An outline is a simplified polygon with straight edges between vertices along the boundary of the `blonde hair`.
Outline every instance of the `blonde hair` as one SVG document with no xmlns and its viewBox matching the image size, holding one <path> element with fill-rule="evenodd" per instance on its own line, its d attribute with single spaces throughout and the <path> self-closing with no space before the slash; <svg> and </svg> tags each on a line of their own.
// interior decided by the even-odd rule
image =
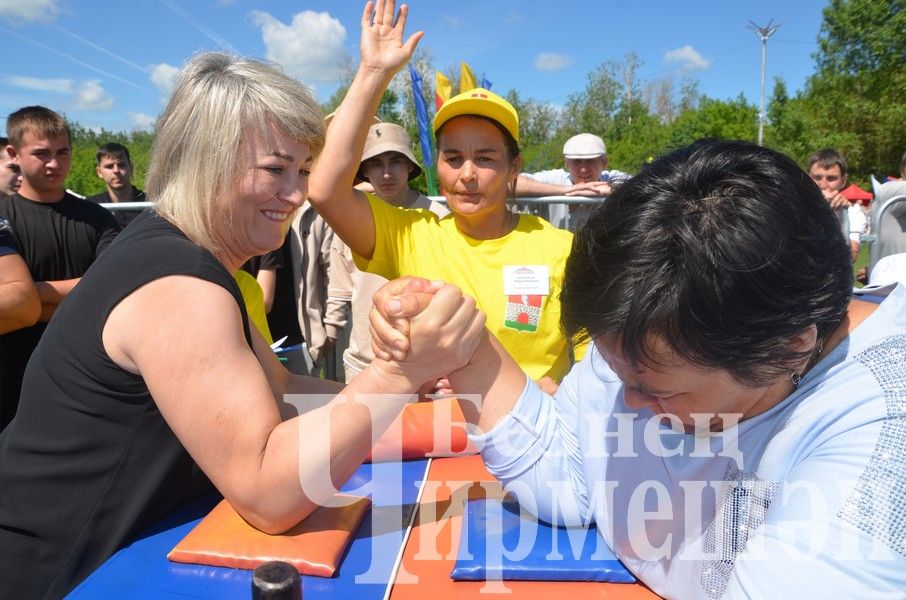
<svg viewBox="0 0 906 600">
<path fill-rule="evenodd" d="M 309 144 L 312 154 L 316 156 L 323 147 L 325 131 L 322 112 L 307 87 L 284 73 L 277 66 L 253 59 L 236 57 L 221 53 L 202 53 L 189 60 L 179 74 L 177 84 L 167 106 L 157 122 L 151 158 L 145 181 L 146 192 L 160 214 L 173 222 L 194 242 L 216 255 L 220 254 L 220 243 L 215 237 L 216 224 L 223 219 L 223 197 L 238 182 L 242 140 L 257 135 L 267 140 L 276 128 L 292 138 Z"/>
</svg>

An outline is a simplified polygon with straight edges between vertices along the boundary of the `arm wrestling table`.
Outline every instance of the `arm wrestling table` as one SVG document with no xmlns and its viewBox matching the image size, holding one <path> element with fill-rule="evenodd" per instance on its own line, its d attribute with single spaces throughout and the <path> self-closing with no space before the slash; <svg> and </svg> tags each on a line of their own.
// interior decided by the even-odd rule
<svg viewBox="0 0 906 600">
<path fill-rule="evenodd" d="M 436 600 L 479 598 L 502 596 L 525 599 L 564 597 L 630 600 L 658 598 L 643 585 L 582 582 L 530 582 L 524 581 L 454 582 L 450 577 L 457 551 L 464 502 L 469 498 L 500 496 L 500 487 L 485 469 L 479 456 L 366 464 L 361 466 L 341 491 L 371 496 L 374 505 L 355 535 L 334 579 L 302 576 L 303 598 L 422 599 L 429 594 Z M 180 509 L 109 559 L 68 596 L 78 600 L 127 598 L 141 600 L 200 598 L 205 599 L 250 598 L 252 571 L 168 562 L 166 555 L 220 499 L 213 495 Z M 418 512 L 413 524 L 411 518 L 418 504 Z"/>
</svg>

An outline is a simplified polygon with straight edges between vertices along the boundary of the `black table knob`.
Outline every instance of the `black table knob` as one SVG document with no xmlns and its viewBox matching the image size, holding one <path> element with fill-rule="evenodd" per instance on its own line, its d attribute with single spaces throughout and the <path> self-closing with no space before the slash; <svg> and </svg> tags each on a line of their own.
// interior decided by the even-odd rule
<svg viewBox="0 0 906 600">
<path fill-rule="evenodd" d="M 293 566 L 285 562 L 279 561 L 271 561 L 261 565 L 254 570 L 252 582 L 252 600 L 301 600 L 302 596 L 301 580 L 299 574 Z"/>
</svg>

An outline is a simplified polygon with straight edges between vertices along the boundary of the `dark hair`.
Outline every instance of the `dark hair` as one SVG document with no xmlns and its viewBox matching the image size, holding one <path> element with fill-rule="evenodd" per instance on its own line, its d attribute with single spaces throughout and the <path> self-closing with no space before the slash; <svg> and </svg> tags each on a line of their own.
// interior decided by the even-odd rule
<svg viewBox="0 0 906 600">
<path fill-rule="evenodd" d="M 129 164 L 132 164 L 131 157 L 128 148 L 124 145 L 114 142 L 109 142 L 100 146 L 96 153 L 96 161 L 98 165 L 104 157 L 111 157 L 124 156 L 126 160 Z"/>
<path fill-rule="evenodd" d="M 20 149 L 23 139 L 24 133 L 29 130 L 34 131 L 39 137 L 52 138 L 65 134 L 71 143 L 71 134 L 67 124 L 62 116 L 48 108 L 36 105 L 21 108 L 9 115 L 7 119 L 6 128 L 9 144 Z"/>
<path fill-rule="evenodd" d="M 567 264 L 561 297 L 563 331 L 575 340 L 608 337 L 620 344 L 624 357 L 636 368 L 652 358 L 651 335 L 661 338 L 684 360 L 703 367 L 725 369 L 745 385 L 759 386 L 788 371 L 811 354 L 792 350 L 790 340 L 814 324 L 820 342 L 841 323 L 851 297 L 853 282 L 850 251 L 835 215 L 811 179 L 793 161 L 777 152 L 745 142 L 702 140 L 655 160 L 616 190 L 578 232 Z"/>
<path fill-rule="evenodd" d="M 906 153 L 904 153 L 901 159 L 900 168 L 900 175 L 902 178 L 906 178 Z"/>
<path fill-rule="evenodd" d="M 847 163 L 843 155 L 835 149 L 823 149 L 814 153 L 809 159 L 807 163 L 807 170 L 811 170 L 811 167 L 817 163 L 822 169 L 829 169 L 835 166 L 839 166 L 842 177 L 847 174 Z"/>
</svg>

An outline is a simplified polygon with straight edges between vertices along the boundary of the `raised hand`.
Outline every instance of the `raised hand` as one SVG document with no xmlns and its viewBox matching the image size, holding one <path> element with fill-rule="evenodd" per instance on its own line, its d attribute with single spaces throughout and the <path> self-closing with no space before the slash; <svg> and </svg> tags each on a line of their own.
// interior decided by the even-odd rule
<svg viewBox="0 0 906 600">
<path fill-rule="evenodd" d="M 403 43 L 405 26 L 408 14 L 408 5 L 402 4 L 397 15 L 395 7 L 395 0 L 380 0 L 376 2 L 369 0 L 365 6 L 362 17 L 362 29 L 360 46 L 361 68 L 393 74 L 408 62 L 424 32 L 420 31 L 413 34 Z"/>
</svg>

